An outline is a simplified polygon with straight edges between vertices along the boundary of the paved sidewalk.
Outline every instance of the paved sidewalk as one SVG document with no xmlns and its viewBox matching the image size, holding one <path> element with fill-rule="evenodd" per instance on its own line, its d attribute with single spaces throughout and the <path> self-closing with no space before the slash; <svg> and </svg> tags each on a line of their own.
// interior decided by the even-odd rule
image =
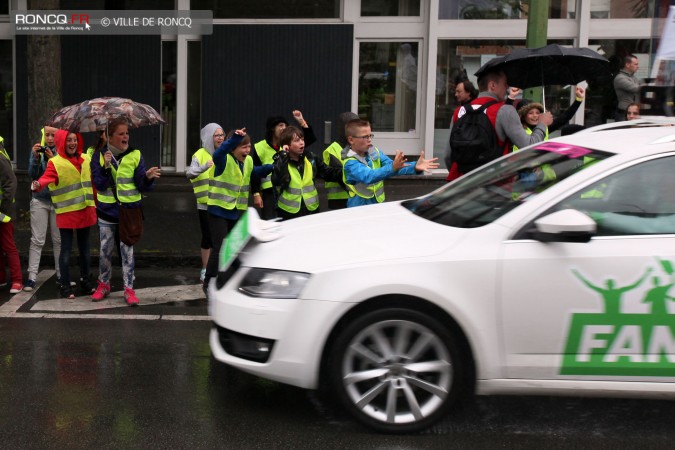
<svg viewBox="0 0 675 450">
<path fill-rule="evenodd" d="M 10 295 L 7 287 L 0 289 L 0 317 L 29 318 L 84 318 L 163 320 L 209 320 L 206 299 L 198 279 L 189 268 L 162 269 L 158 268 L 143 268 L 136 270 L 135 290 L 141 304 L 136 307 L 130 307 L 124 302 L 121 275 L 121 269 L 115 268 L 111 282 L 113 292 L 102 302 L 92 302 L 91 295 L 82 293 L 78 286 L 73 287 L 73 292 L 78 296 L 74 299 L 62 299 L 56 284 L 55 273 L 53 269 L 42 270 L 38 275 L 36 289 L 30 292 L 24 292 L 14 295 Z"/>
</svg>

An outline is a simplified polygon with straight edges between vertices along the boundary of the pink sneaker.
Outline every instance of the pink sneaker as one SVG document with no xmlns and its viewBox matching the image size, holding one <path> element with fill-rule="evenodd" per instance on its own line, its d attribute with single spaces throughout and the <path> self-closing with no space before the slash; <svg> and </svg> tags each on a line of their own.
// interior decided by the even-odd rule
<svg viewBox="0 0 675 450">
<path fill-rule="evenodd" d="M 10 294 L 16 294 L 22 291 L 23 287 L 24 286 L 20 283 L 13 283 L 9 291 Z"/>
<path fill-rule="evenodd" d="M 97 279 L 98 285 L 96 289 L 91 298 L 93 302 L 98 302 L 102 301 L 106 297 L 107 297 L 110 292 L 111 288 L 109 283 L 104 283 Z"/>
<path fill-rule="evenodd" d="M 136 306 L 139 304 L 139 300 L 136 296 L 134 290 L 131 288 L 125 288 L 124 292 L 124 296 L 126 303 L 130 306 Z"/>
</svg>

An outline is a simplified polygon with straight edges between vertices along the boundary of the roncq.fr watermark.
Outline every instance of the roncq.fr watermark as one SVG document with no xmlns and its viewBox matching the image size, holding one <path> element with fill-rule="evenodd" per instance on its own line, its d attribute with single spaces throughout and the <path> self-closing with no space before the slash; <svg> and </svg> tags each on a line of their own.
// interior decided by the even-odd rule
<svg viewBox="0 0 675 450">
<path fill-rule="evenodd" d="M 170 35 L 211 35 L 213 30 L 213 14 L 211 10 L 139 10 L 135 11 L 123 10 L 30 10 L 22 11 L 11 11 L 10 18 L 11 29 L 14 34 L 21 35 L 46 35 L 50 34 L 65 35 L 117 35 L 121 34 L 132 35 L 161 34 Z"/>
</svg>

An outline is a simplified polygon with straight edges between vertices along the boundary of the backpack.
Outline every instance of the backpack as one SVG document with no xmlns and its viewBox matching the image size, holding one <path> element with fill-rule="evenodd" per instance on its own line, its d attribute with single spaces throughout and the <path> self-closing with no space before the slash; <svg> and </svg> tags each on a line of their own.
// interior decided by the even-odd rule
<svg viewBox="0 0 675 450">
<path fill-rule="evenodd" d="M 503 155 L 503 149 L 498 146 L 496 132 L 485 111 L 490 106 L 500 102 L 496 100 L 485 103 L 476 110 L 470 105 L 465 106 L 465 114 L 458 118 L 453 125 L 450 137 L 451 161 L 457 163 L 459 172 L 466 173 L 491 161 Z"/>
</svg>

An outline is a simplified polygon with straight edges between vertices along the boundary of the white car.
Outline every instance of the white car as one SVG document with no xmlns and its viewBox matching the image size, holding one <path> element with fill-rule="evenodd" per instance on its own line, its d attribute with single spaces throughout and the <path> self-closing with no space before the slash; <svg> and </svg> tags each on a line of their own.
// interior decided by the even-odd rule
<svg viewBox="0 0 675 450">
<path fill-rule="evenodd" d="M 610 124 L 532 146 L 501 158 L 425 196 L 415 199 L 324 213 L 280 223 L 261 222 L 252 210 L 227 239 L 221 257 L 221 272 L 210 286 L 210 310 L 214 323 L 209 342 L 215 359 L 258 376 L 309 389 L 327 388 L 357 420 L 382 432 L 413 432 L 438 421 L 461 395 L 473 393 L 675 398 L 675 119 L 662 118 Z"/>
</svg>

